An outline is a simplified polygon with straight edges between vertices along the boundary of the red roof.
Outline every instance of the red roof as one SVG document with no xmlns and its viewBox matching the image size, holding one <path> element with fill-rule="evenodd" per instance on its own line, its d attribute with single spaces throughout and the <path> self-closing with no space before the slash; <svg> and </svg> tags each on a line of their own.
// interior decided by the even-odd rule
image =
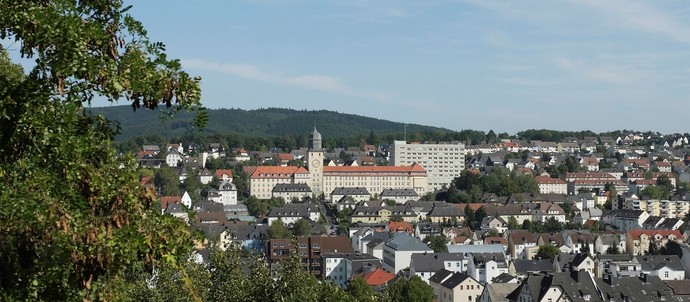
<svg viewBox="0 0 690 302">
<path fill-rule="evenodd" d="M 276 156 L 279 160 L 284 161 L 289 161 L 294 159 L 294 156 L 292 154 L 288 153 L 280 153 L 276 154 Z"/>
<path fill-rule="evenodd" d="M 324 173 L 329 172 L 340 172 L 363 173 L 382 173 L 405 172 L 422 172 L 426 173 L 426 170 L 420 165 L 416 163 L 410 166 L 327 166 L 323 167 Z"/>
<path fill-rule="evenodd" d="M 222 178 L 223 175 L 227 175 L 230 178 L 234 177 L 233 176 L 233 171 L 228 169 L 219 169 L 215 171 L 216 178 L 217 176 L 219 179 Z"/>
<path fill-rule="evenodd" d="M 289 166 L 259 166 L 251 173 L 250 178 L 291 178 L 295 174 L 306 174 L 310 173 L 303 167 Z"/>
<path fill-rule="evenodd" d="M 536 176 L 534 178 L 538 185 L 539 184 L 565 184 L 567 183 L 563 180 L 559 178 L 553 178 L 546 176 Z"/>
<path fill-rule="evenodd" d="M 394 232 L 405 232 L 412 233 L 413 229 L 412 223 L 403 221 L 401 222 L 389 222 L 388 227 L 389 231 Z"/>
<path fill-rule="evenodd" d="M 161 202 L 162 209 L 166 209 L 167 208 L 169 204 L 181 203 L 181 196 L 163 196 L 160 198 Z"/>
<path fill-rule="evenodd" d="M 379 286 L 384 285 L 391 280 L 395 278 L 395 275 L 389 272 L 387 272 L 381 268 L 376 268 L 376 269 L 363 276 L 364 279 L 367 283 L 368 284 L 372 286 Z"/>
</svg>

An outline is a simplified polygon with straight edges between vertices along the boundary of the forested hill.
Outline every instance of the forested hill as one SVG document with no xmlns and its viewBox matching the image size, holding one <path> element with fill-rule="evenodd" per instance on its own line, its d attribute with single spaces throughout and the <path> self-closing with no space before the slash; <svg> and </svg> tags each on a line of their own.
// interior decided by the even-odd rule
<svg viewBox="0 0 690 302">
<path fill-rule="evenodd" d="M 325 110 L 314 111 L 273 108 L 251 110 L 233 109 L 222 109 L 208 110 L 208 122 L 204 132 L 210 134 L 237 133 L 247 136 L 263 136 L 278 137 L 286 135 L 308 135 L 316 125 L 321 135 L 333 137 L 346 137 L 360 135 L 368 135 L 372 130 L 377 134 L 403 133 L 404 129 L 403 123 Z M 133 113 L 132 106 L 97 107 L 86 109 L 93 112 L 102 114 L 108 119 L 119 122 L 121 127 L 121 133 L 116 140 L 125 140 L 136 135 L 159 135 L 165 137 L 173 137 L 182 135 L 193 131 L 190 125 L 193 115 L 185 113 L 180 113 L 172 119 L 161 119 L 162 114 L 158 111 L 140 109 Z M 407 132 L 452 132 L 447 129 L 413 124 L 407 124 Z"/>
</svg>

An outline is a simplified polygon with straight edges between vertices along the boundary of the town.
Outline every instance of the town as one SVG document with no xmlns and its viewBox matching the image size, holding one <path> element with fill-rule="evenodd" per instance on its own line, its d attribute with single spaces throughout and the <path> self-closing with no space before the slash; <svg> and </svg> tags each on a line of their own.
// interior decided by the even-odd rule
<svg viewBox="0 0 690 302">
<path fill-rule="evenodd" d="M 217 142 L 202 146 L 194 144 L 143 145 L 135 157 L 148 173 L 140 182 L 159 196 L 161 213 L 178 217 L 205 236 L 196 243 L 195 261 L 205 263 L 210 249 L 240 249 L 261 254 L 272 268 L 297 253 L 304 269 L 323 281 L 347 288 L 355 279 L 362 278 L 375 292 L 402 279 L 418 278 L 432 289 L 435 301 L 690 301 L 690 248 L 687 244 L 690 234 L 685 231 L 690 211 L 690 195 L 687 190 L 690 179 L 690 151 L 687 136 L 630 132 L 620 137 L 566 137 L 559 142 L 506 138 L 494 143 L 392 141 L 388 144 L 326 149 L 322 144 L 322 137 L 316 127 L 309 136 L 309 145 L 288 151 L 276 148 L 263 152 Z"/>
</svg>

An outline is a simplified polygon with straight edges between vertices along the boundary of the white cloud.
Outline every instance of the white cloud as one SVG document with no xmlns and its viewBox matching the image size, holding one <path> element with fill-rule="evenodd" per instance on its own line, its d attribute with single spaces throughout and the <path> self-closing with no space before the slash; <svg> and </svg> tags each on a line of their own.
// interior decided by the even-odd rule
<svg viewBox="0 0 690 302">
<path fill-rule="evenodd" d="M 253 65 L 229 64 L 212 62 L 201 59 L 185 59 L 181 61 L 185 68 L 208 71 L 217 72 L 247 79 L 286 86 L 298 87 L 312 90 L 332 93 L 369 100 L 373 100 L 381 102 L 390 102 L 394 97 L 385 93 L 353 88 L 347 85 L 337 78 L 321 75 L 300 75 L 292 76 L 274 72 L 265 71 Z"/>
<path fill-rule="evenodd" d="M 564 70 L 572 73 L 577 76 L 584 77 L 598 81 L 613 84 L 631 84 L 639 82 L 649 77 L 650 73 L 646 71 L 640 70 L 631 66 L 607 64 L 598 65 L 588 64 L 583 61 L 577 61 L 566 58 L 559 58 L 555 60 L 557 66 Z"/>
</svg>

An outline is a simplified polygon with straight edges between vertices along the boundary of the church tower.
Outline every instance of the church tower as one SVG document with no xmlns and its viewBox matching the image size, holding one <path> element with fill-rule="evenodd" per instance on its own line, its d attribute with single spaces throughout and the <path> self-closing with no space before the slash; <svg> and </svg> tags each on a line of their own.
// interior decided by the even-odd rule
<svg viewBox="0 0 690 302">
<path fill-rule="evenodd" d="M 322 147 L 322 140 L 321 135 L 314 126 L 314 130 L 310 136 L 309 141 L 309 149 L 307 153 L 307 163 L 310 179 L 310 184 L 309 184 L 314 195 L 318 197 L 323 194 L 323 171 L 324 153 Z"/>
</svg>

